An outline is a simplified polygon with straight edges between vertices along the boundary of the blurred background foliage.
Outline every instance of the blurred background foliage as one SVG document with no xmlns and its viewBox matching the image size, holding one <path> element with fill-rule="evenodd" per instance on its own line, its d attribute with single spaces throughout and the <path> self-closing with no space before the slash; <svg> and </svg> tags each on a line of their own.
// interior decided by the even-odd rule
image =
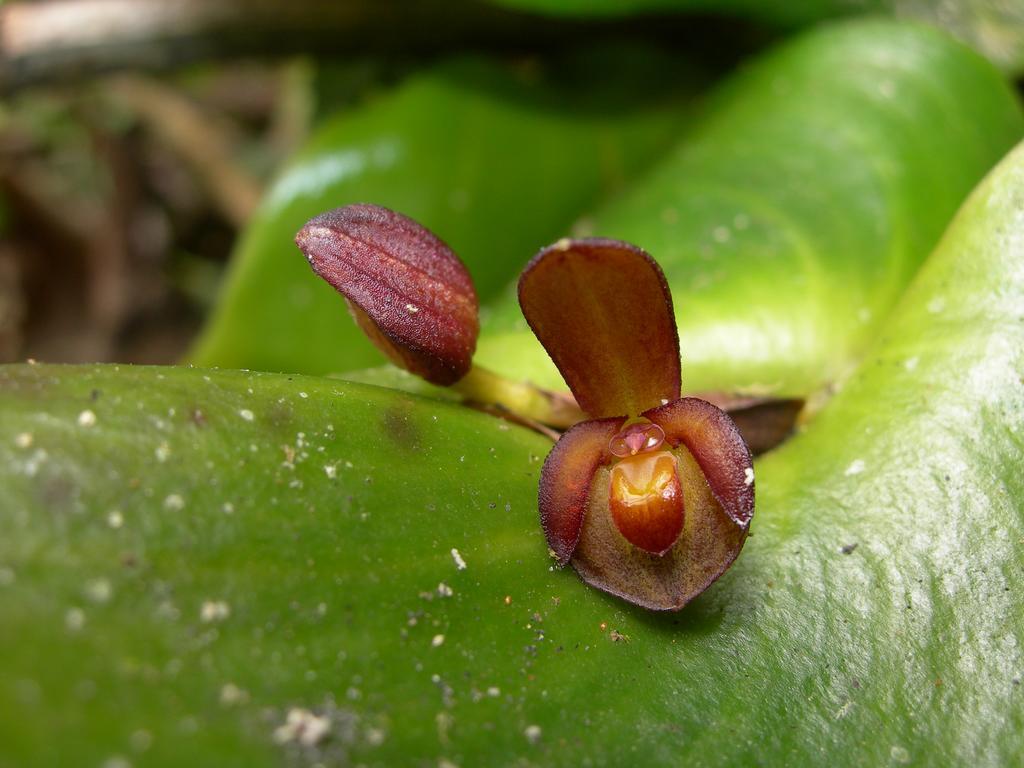
<svg viewBox="0 0 1024 768">
<path fill-rule="evenodd" d="M 566 223 L 614 192 L 668 146 L 685 116 L 694 112 L 698 94 L 746 58 L 797 28 L 836 16 L 870 13 L 916 18 L 947 29 L 1015 76 L 1024 70 L 1024 7 L 1018 2 L 930 0 L 821 0 L 799 3 L 740 0 L 505 0 L 485 2 L 268 0 L 46 0 L 0 4 L 0 305 L 0 360 L 172 362 L 184 359 L 221 294 L 228 258 L 269 183 L 299 150 L 305 158 L 329 142 L 354 142 L 381 130 L 450 132 L 450 146 L 466 153 L 465 140 L 481 123 L 544 143 L 536 158 L 506 157 L 502 173 L 517 180 L 503 191 L 483 177 L 450 209 L 493 219 L 512 200 L 525 201 L 506 231 L 517 232 L 522 221 L 534 224 L 497 244 L 495 259 L 526 258 L 539 242 L 559 236 Z M 244 339 L 226 338 L 216 324 L 193 354 L 198 361 L 287 370 L 289 358 L 244 348 Z M 444 90 L 454 79 L 479 90 L 480 100 L 458 116 L 444 111 Z M 474 271 L 485 297 L 495 294 L 508 270 Z M 457 246 L 479 250 L 488 235 L 479 228 Z M 391 204 L 416 208 L 413 192 Z M 602 167 L 589 167 L 594 154 L 611 159 Z M 375 362 L 368 353 L 353 362 Z"/>
</svg>

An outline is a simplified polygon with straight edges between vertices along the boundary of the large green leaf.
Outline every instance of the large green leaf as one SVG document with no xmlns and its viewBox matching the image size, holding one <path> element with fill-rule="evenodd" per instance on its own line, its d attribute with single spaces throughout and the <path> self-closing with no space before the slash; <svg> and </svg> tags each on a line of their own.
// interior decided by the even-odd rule
<svg viewBox="0 0 1024 768">
<path fill-rule="evenodd" d="M 192 357 L 197 364 L 317 373 L 350 370 L 381 362 L 383 358 L 354 325 L 336 293 L 314 276 L 291 240 L 310 217 L 346 203 L 367 202 L 388 206 L 416 218 L 446 240 L 469 266 L 482 299 L 487 299 L 511 278 L 537 245 L 558 236 L 563 225 L 660 155 L 674 137 L 696 79 L 679 60 L 629 46 L 572 56 L 545 81 L 480 60 L 455 60 L 412 78 L 394 92 L 363 107 L 328 120 L 268 194 L 237 251 L 221 302 Z"/>
<path fill-rule="evenodd" d="M 1024 713 L 1020 681 L 1024 658 L 1024 609 L 1016 593 L 1024 551 L 1024 144 L 975 191 L 845 387 L 804 433 L 757 465 L 758 506 L 751 540 L 733 570 L 681 614 L 657 615 L 628 607 L 550 568 L 536 518 L 534 490 L 545 440 L 484 416 L 382 389 L 315 378 L 181 370 L 13 366 L 0 374 L 0 714 L 0 754 L 8 765 L 96 765 L 119 754 L 147 765 L 547 764 L 564 765 L 928 764 L 1009 765 L 1024 755 Z M 306 749 L 272 738 L 291 707 L 309 707 L 332 718 L 329 737 Z"/>
<path fill-rule="evenodd" d="M 756 392 L 803 395 L 839 377 L 877 332 L 877 328 L 970 189 L 1024 132 L 1020 105 L 993 66 L 951 39 L 931 30 L 880 20 L 831 26 L 807 34 L 755 63 L 717 91 L 706 113 L 667 159 L 591 218 L 593 232 L 642 245 L 663 266 L 674 294 L 684 361 L 684 387 L 692 390 L 740 388 Z M 561 380 L 523 320 L 513 294 L 488 315 L 477 360 L 510 375 L 529 375 L 551 387 Z"/>
</svg>

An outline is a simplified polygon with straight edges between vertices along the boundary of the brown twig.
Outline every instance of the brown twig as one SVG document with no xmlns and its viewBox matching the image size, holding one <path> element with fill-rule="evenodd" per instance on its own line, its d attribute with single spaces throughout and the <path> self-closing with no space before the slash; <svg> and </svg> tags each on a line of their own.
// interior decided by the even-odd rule
<svg viewBox="0 0 1024 768">
<path fill-rule="evenodd" d="M 216 206 L 231 223 L 239 228 L 246 222 L 258 203 L 261 192 L 261 183 L 232 161 L 232 142 L 226 131 L 215 124 L 214 120 L 181 93 L 151 79 L 134 75 L 121 75 L 110 79 L 108 85 L 111 93 L 138 115 L 153 133 L 183 159 L 201 181 Z"/>
</svg>

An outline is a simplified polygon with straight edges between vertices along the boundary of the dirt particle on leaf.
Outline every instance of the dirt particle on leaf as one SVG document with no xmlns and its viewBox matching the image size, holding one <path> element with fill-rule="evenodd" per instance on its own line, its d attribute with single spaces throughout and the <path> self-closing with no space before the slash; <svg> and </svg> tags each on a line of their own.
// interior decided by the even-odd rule
<svg viewBox="0 0 1024 768">
<path fill-rule="evenodd" d="M 857 541 L 843 545 L 840 549 L 840 552 L 844 555 L 848 555 L 853 553 L 857 549 L 858 545 Z"/>
<path fill-rule="evenodd" d="M 525 728 L 524 735 L 527 741 L 532 745 L 538 744 L 542 736 L 542 730 L 540 726 L 535 724 L 531 724 Z"/>
<path fill-rule="evenodd" d="M 440 582 L 437 588 L 437 594 L 441 597 L 445 598 L 453 596 L 453 590 L 448 585 L 443 582 Z"/>
<path fill-rule="evenodd" d="M 306 747 L 312 747 L 317 745 L 329 736 L 332 721 L 327 717 L 318 715 L 308 709 L 302 708 L 291 708 L 288 713 L 285 722 L 276 729 L 273 734 L 274 741 L 279 744 L 297 743 Z"/>
<path fill-rule="evenodd" d="M 631 637 L 629 635 L 622 633 L 613 628 L 609 634 L 609 639 L 614 643 L 627 643 L 631 641 Z"/>
</svg>

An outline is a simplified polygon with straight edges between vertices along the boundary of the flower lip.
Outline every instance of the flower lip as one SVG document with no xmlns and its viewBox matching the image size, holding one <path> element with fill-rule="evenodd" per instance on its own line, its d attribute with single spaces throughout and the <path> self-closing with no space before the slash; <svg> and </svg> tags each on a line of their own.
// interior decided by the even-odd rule
<svg viewBox="0 0 1024 768">
<path fill-rule="evenodd" d="M 600 237 L 574 240 L 563 239 L 541 250 L 524 269 L 518 284 L 519 302 L 526 320 L 558 368 L 583 410 L 594 417 L 637 416 L 646 410 L 679 397 L 681 376 L 678 336 L 667 282 L 658 264 L 643 250 L 625 242 Z"/>
</svg>

